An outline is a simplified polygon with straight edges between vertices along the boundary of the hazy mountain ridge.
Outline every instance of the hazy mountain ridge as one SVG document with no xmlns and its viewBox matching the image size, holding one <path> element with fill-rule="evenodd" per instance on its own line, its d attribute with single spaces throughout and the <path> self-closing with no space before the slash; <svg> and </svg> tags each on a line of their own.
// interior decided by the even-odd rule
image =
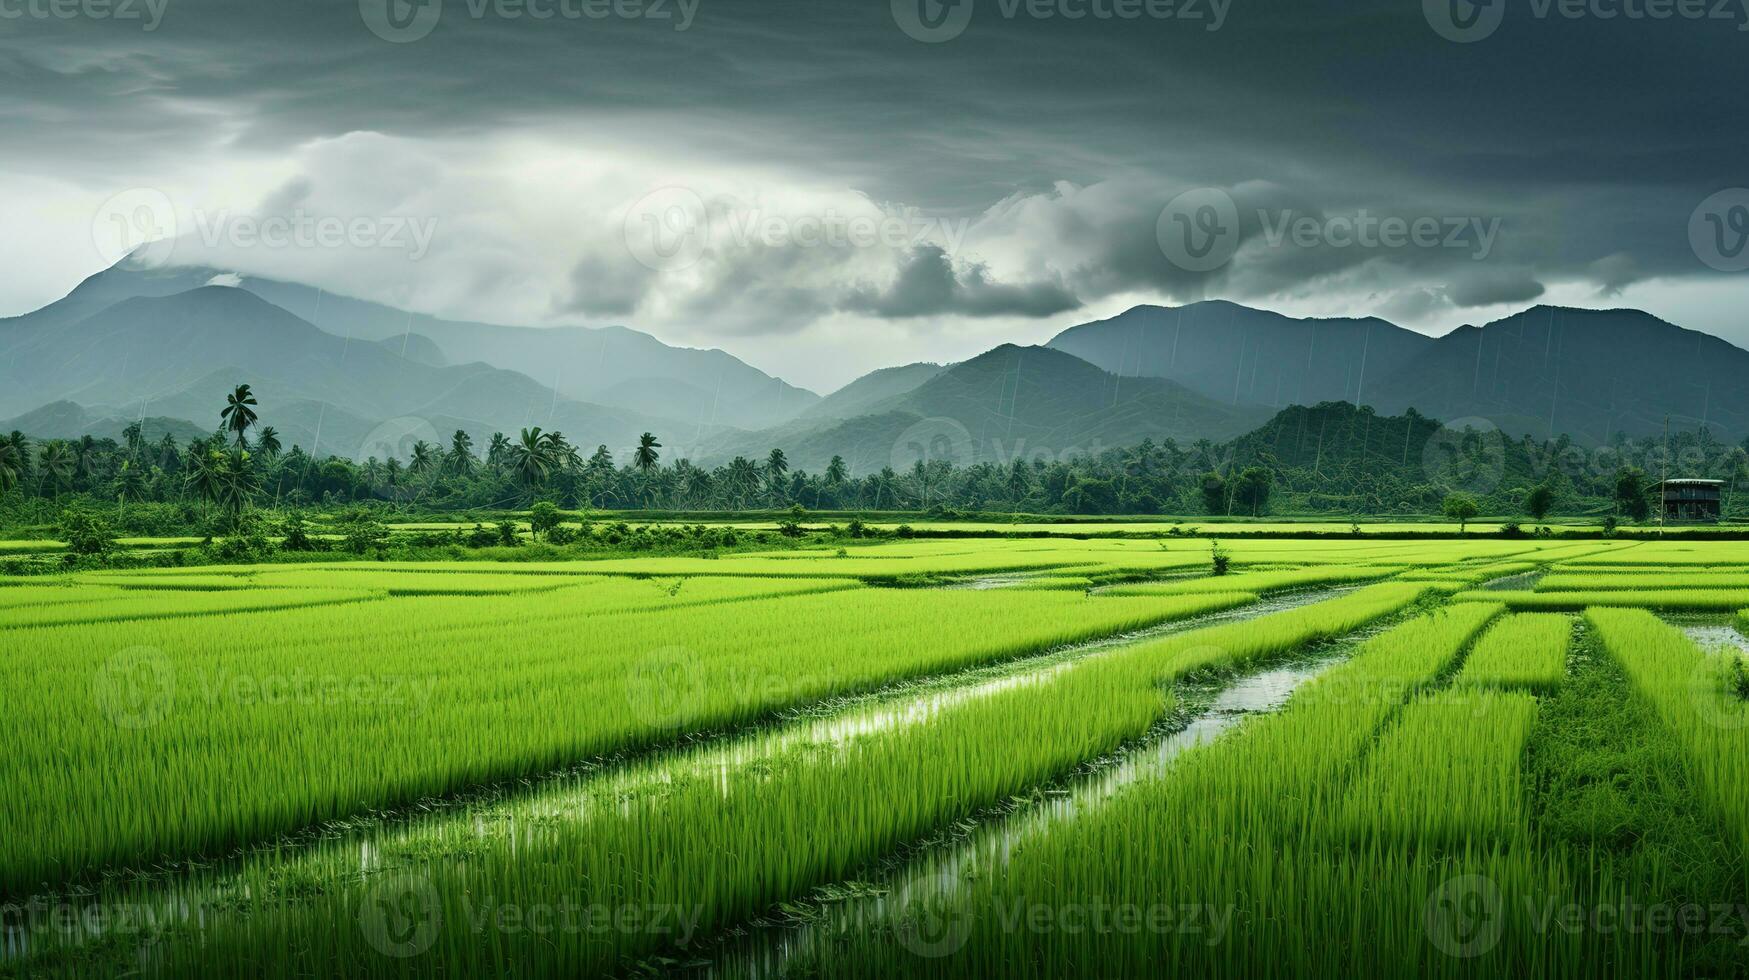
<svg viewBox="0 0 1749 980">
<path fill-rule="evenodd" d="M 1277 407 L 1333 401 L 1363 401 L 1368 381 L 1394 373 L 1434 340 L 1378 318 L 1300 320 L 1219 300 L 1175 307 L 1139 306 L 1113 318 L 1072 327 L 1058 334 L 1048 344 L 1118 375 L 1167 378 L 1219 402 Z"/>
<path fill-rule="evenodd" d="M 249 382 L 268 408 L 267 422 L 280 430 L 283 442 L 350 455 L 366 450 L 370 432 L 389 420 L 411 419 L 418 438 L 445 439 L 458 427 L 482 443 L 493 432 L 533 425 L 565 431 L 580 442 L 626 448 L 646 429 L 672 429 L 680 423 L 566 399 L 523 374 L 480 363 L 436 367 L 399 354 L 394 346 L 333 336 L 245 290 L 207 285 L 177 295 L 131 298 L 78 322 L 38 325 L 12 336 L 0 364 L 8 381 L 0 401 L 0 413 L 24 412 L 50 402 L 76 402 L 97 415 L 167 416 L 215 426 L 224 395 L 236 384 Z"/>
<path fill-rule="evenodd" d="M 1138 443 L 1146 438 L 1190 442 L 1200 438 L 1223 440 L 1242 434 L 1268 417 L 1268 410 L 1221 405 L 1169 380 L 1144 378 L 1119 378 L 1071 355 L 1050 348 L 1005 345 L 940 371 L 914 388 L 868 405 L 863 415 L 741 436 L 702 460 L 716 463 L 731 455 L 762 455 L 771 446 L 783 447 L 793 466 L 818 472 L 833 455 L 843 455 L 853 474 L 865 474 L 887 466 L 906 470 L 917 458 L 949 459 L 961 466 L 984 462 L 1006 465 L 1017 458 L 1054 460 Z"/>
<path fill-rule="evenodd" d="M 1566 433 L 1582 444 L 1602 444 L 1619 432 L 1635 438 L 1661 433 L 1667 414 L 1674 429 L 1692 430 L 1704 425 L 1733 440 L 1749 435 L 1749 352 L 1707 334 L 1682 328 L 1640 311 L 1536 307 L 1481 327 L 1465 326 L 1439 338 L 1426 337 L 1380 320 L 1300 320 L 1219 302 L 1177 308 L 1139 307 L 1114 318 L 1068 329 L 1050 343 L 1119 374 L 1169 377 L 1222 402 L 1278 407 L 1344 400 L 1397 414 L 1411 408 L 1438 419 L 1483 419 L 1511 435 L 1544 438 Z"/>
<path fill-rule="evenodd" d="M 447 320 L 328 292 L 307 285 L 253 276 L 239 276 L 211 267 L 142 269 L 125 262 L 87 278 L 65 298 L 33 313 L 0 322 L 0 339 L 10 327 L 39 330 L 73 324 L 130 298 L 172 296 L 219 282 L 245 290 L 329 333 L 348 340 L 381 341 L 394 350 L 406 341 L 408 357 L 433 363 L 479 362 L 523 373 L 573 399 L 665 418 L 677 416 L 700 425 L 763 428 L 783 423 L 819 400 L 819 396 L 755 369 L 722 350 L 675 347 L 628 327 L 521 327 Z M 633 390 L 638 397 L 622 404 L 612 397 Z M 641 378 L 642 388 L 629 389 L 625 382 Z M 651 410 L 663 404 L 679 406 L 673 411 Z M 689 393 L 707 391 L 708 399 Z"/>
</svg>

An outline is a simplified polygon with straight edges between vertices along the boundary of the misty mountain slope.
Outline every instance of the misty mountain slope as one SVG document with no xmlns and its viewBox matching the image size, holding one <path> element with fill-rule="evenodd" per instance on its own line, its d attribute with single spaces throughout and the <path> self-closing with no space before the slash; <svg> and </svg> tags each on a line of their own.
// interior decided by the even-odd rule
<svg viewBox="0 0 1749 980">
<path fill-rule="evenodd" d="M 823 424 L 810 430 L 797 426 L 736 438 L 719 455 L 762 455 L 772 446 L 782 446 L 796 466 L 817 472 L 834 453 L 843 455 L 854 473 L 867 473 L 888 465 L 907 469 L 927 448 L 930 458 L 952 459 L 958 466 L 984 462 L 1005 464 L 1016 458 L 1055 459 L 1138 443 L 1144 439 L 1227 439 L 1245 432 L 1268 416 L 1267 410 L 1221 405 L 1169 381 L 1147 378 L 1118 378 L 1068 354 L 1047 348 L 1005 345 L 943 371 L 916 388 L 873 404 L 865 416 Z"/>
<path fill-rule="evenodd" d="M 263 421 L 310 449 L 319 431 L 323 448 L 349 455 L 379 423 L 403 417 L 423 420 L 443 439 L 459 426 L 480 440 L 494 431 L 512 432 L 530 424 L 563 431 L 579 444 L 631 445 L 642 430 L 676 427 L 673 421 L 574 401 L 522 374 L 480 363 L 435 367 L 401 355 L 390 345 L 335 337 L 241 288 L 203 287 L 172 296 L 131 299 L 76 323 L 34 330 L 0 355 L 0 413 L 22 412 L 56 400 L 111 408 L 123 417 L 144 414 L 186 418 L 201 426 L 215 415 L 231 385 L 248 382 L 264 402 Z"/>
<path fill-rule="evenodd" d="M 158 416 L 139 418 L 92 410 L 71 402 L 62 401 L 49 404 L 19 416 L 0 422 L 0 432 L 20 431 L 34 439 L 77 439 L 86 435 L 121 440 L 124 428 L 139 421 L 146 441 L 155 443 L 167 433 L 173 436 L 179 443 L 211 434 L 212 430 L 183 419 Z"/>
<path fill-rule="evenodd" d="M 1047 344 L 1118 375 L 1166 378 L 1222 403 L 1279 406 L 1337 400 L 1368 401 L 1371 381 L 1393 373 L 1432 343 L 1432 339 L 1380 319 L 1296 319 L 1223 301 L 1209 301 L 1176 308 L 1140 306 L 1113 318 L 1068 328 Z"/>
<path fill-rule="evenodd" d="M 825 397 L 801 415 L 806 419 L 851 418 L 865 413 L 872 407 L 886 400 L 913 390 L 948 369 L 944 365 L 921 362 L 876 370 L 864 375 Z"/>
<path fill-rule="evenodd" d="M 692 421 L 746 428 L 768 427 L 790 419 L 819 399 L 817 395 L 759 371 L 722 350 L 673 347 L 645 333 L 623 327 L 522 327 L 446 320 L 318 290 L 308 286 L 256 277 L 244 277 L 242 287 L 336 335 L 379 340 L 399 337 L 408 332 L 428 337 L 453 362 L 478 361 L 520 372 L 572 398 Z M 637 389 L 626 385 L 631 379 L 640 379 Z M 660 409 L 665 402 L 676 406 L 671 410 Z M 614 398 L 636 395 L 624 403 Z"/>
<path fill-rule="evenodd" d="M 1540 306 L 1482 327 L 1464 327 L 1444 336 L 1396 372 L 1369 386 L 1368 402 L 1395 413 L 1409 407 L 1436 418 L 1485 417 L 1513 436 L 1527 434 L 1539 439 L 1566 432 L 1581 444 L 1602 444 L 1618 431 L 1637 438 L 1659 435 L 1667 413 L 1673 430 L 1692 430 L 1707 424 L 1714 434 L 1734 441 L 1749 433 L 1749 352 L 1707 334 L 1680 328 L 1648 314 L 1630 310 L 1596 311 Z"/>
<path fill-rule="evenodd" d="M 689 389 L 706 391 L 717 414 L 689 415 L 684 421 L 757 429 L 783 423 L 819 400 L 817 395 L 751 367 L 726 352 L 668 346 L 650 335 L 622 327 L 589 328 L 573 327 L 531 328 L 446 320 L 327 292 L 305 285 L 252 276 L 239 277 L 211 267 L 143 269 L 124 262 L 86 279 L 64 299 L 26 316 L 0 321 L 0 350 L 9 332 L 28 332 L 76 322 L 130 298 L 170 296 L 205 286 L 217 279 L 234 283 L 324 331 L 346 339 L 386 342 L 392 348 L 410 334 L 430 342 L 408 350 L 408 356 L 431 363 L 481 363 L 521 372 L 573 399 L 644 413 L 667 400 L 681 409 L 652 413 L 667 418 L 702 402 Z M 628 379 L 645 379 L 636 399 L 621 405 L 609 396 L 626 393 Z M 432 360 L 432 350 L 441 352 L 442 362 Z"/>
</svg>

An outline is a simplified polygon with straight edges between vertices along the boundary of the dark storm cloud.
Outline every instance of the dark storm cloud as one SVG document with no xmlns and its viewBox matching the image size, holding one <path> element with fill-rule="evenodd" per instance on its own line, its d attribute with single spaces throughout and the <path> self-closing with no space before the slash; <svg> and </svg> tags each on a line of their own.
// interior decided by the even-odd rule
<svg viewBox="0 0 1749 980">
<path fill-rule="evenodd" d="M 922 246 L 913 250 L 903 263 L 894 281 L 886 288 L 864 287 L 852 291 L 840 302 L 840 309 L 887 318 L 903 318 L 932 315 L 1003 316 L 1043 317 L 1079 307 L 1079 300 L 1060 285 L 1053 283 L 1008 285 L 992 282 L 983 266 L 974 265 L 956 272 L 950 257 L 938 246 Z"/>
<path fill-rule="evenodd" d="M 919 43 L 897 28 L 888 2 L 700 2 L 683 31 L 675 2 L 668 18 L 537 18 L 491 0 L 447 0 L 429 37 L 398 45 L 370 33 L 355 2 L 172 0 L 156 30 L 102 20 L 0 21 L 1 141 L 7 162 L 98 176 L 146 161 L 253 148 L 267 152 L 360 129 L 399 136 L 486 137 L 525 126 L 565 126 L 582 139 L 725 164 L 770 161 L 868 196 L 976 220 L 991 241 L 1003 227 L 1060 248 L 1050 268 L 1000 278 L 974 257 L 955 268 L 924 250 L 894 266 L 890 285 L 759 282 L 720 285 L 738 307 L 760 298 L 774 330 L 839 307 L 887 317 L 939 312 L 1029 315 L 1140 288 L 1181 296 L 1217 288 L 1262 297 L 1342 280 L 1406 308 L 1528 299 L 1543 282 L 1581 280 L 1609 292 L 1653 276 L 1706 274 L 1687 242 L 1687 218 L 1702 198 L 1743 181 L 1749 39 L 1734 22 L 1545 17 L 1514 3 L 1493 37 L 1462 45 L 1438 36 L 1417 0 L 1234 0 L 1219 31 L 1208 22 L 1010 17 L 1002 0 L 976 0 L 965 33 L 942 44 Z M 1320 219 L 1372 213 L 1501 221 L 1498 241 L 1485 258 L 1445 248 L 1387 250 L 1271 244 L 1263 217 L 1286 209 Z M 1199 185 L 1226 188 L 1240 204 L 1244 240 L 1231 266 L 1190 275 L 1162 261 L 1154 221 L 1171 194 Z M 634 310 L 650 283 L 600 260 L 573 273 L 571 309 L 604 316 Z M 714 286 L 688 302 L 707 317 Z M 766 257 L 724 267 L 758 275 Z"/>
<path fill-rule="evenodd" d="M 1461 277 L 1453 283 L 1448 292 L 1451 302 L 1458 307 L 1478 307 L 1502 304 L 1528 303 L 1542 296 L 1546 288 L 1524 271 L 1504 270 L 1487 270 Z"/>
</svg>

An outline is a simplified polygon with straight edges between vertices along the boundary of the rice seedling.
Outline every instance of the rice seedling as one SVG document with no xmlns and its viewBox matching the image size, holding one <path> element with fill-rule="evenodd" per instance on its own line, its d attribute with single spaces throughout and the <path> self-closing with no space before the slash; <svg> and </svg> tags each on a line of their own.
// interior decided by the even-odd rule
<svg viewBox="0 0 1749 980">
<path fill-rule="evenodd" d="M 1521 762 L 1535 721 L 1536 701 L 1529 694 L 1465 688 L 1422 697 L 1406 707 L 1367 758 L 1364 771 L 1343 797 L 1333 825 L 1359 843 L 1376 840 L 1407 845 L 1475 846 L 1519 836 L 1526 826 L 1522 807 Z"/>
<path fill-rule="evenodd" d="M 325 608 L 19 630 L 11 657 L 0 663 L 0 699 L 14 706 L 0 722 L 11 750 L 0 762 L 0 822 L 17 831 L 0 840 L 5 890 L 61 879 L 84 869 L 173 855 L 208 853 L 359 811 L 539 773 L 604 754 L 667 742 L 689 733 L 750 724 L 781 710 L 910 678 L 1023 655 L 1253 601 L 1249 594 L 1091 599 L 1068 593 L 853 590 L 738 603 L 731 631 L 716 604 L 605 614 L 584 588 L 481 598 L 413 597 L 337 606 L 360 593 L 340 592 Z M 158 602 L 198 604 L 252 595 L 184 592 Z M 656 592 L 648 582 L 622 581 L 616 588 Z"/>
<path fill-rule="evenodd" d="M 1420 590 L 1384 587 L 1256 619 L 1251 633 L 1268 639 L 1241 649 L 1228 626 L 1200 629 L 1150 646 L 1131 668 L 1114 652 L 928 713 L 906 712 L 866 727 L 853 717 L 825 731 L 851 734 L 799 742 L 783 729 L 754 737 L 751 745 L 699 752 L 590 780 L 577 798 L 520 802 L 498 814 L 465 814 L 403 841 L 374 841 L 372 871 L 360 880 L 343 860 L 316 889 L 305 873 L 283 880 L 249 874 L 225 888 L 246 888 L 254 898 L 246 918 L 204 922 L 187 964 L 227 973 L 253 961 L 263 944 L 299 952 L 257 970 L 273 975 L 400 975 L 458 971 L 525 974 L 604 973 L 621 960 L 674 944 L 672 933 L 594 929 L 480 941 L 476 912 L 482 900 L 507 908 L 618 905 L 647 910 L 685 908 L 691 930 L 716 930 L 849 875 L 866 863 L 1141 736 L 1171 707 L 1155 678 L 1279 654 L 1361 618 L 1385 615 L 1409 602 Z M 386 958 L 357 925 L 382 887 L 412 878 L 443 927 L 430 946 L 405 960 Z M 1220 664 L 1208 658 L 1216 650 L 1227 651 Z M 562 811 L 562 821 L 538 818 Z"/>
<path fill-rule="evenodd" d="M 1104 590 L 1104 594 L 1119 595 L 1171 595 L 1236 589 L 1258 593 L 1316 586 L 1371 581 L 1392 576 L 1398 571 L 1393 568 L 1379 568 L 1333 566 L 1300 570 L 1254 572 L 1177 581 L 1120 585 Z"/>
<path fill-rule="evenodd" d="M 1419 916 L 1437 882 L 1423 863 L 1391 864 L 1392 880 L 1378 881 L 1379 868 L 1344 851 L 1328 863 L 1308 850 L 1325 842 L 1342 797 L 1337 781 L 1404 697 L 1433 683 L 1499 608 L 1472 606 L 1416 618 L 1363 644 L 1352 659 L 1299 692 L 1280 715 L 1254 721 L 1227 738 L 1185 755 L 1165 775 L 1142 782 L 1013 853 L 1006 864 L 956 883 L 945 907 L 929 910 L 955 924 L 958 940 L 937 959 L 917 957 L 915 909 L 895 909 L 888 927 L 840 939 L 806 964 L 809 971 L 845 976 L 1063 976 L 1090 962 L 1119 977 L 1164 971 L 1201 975 L 1340 974 L 1334 963 L 1347 963 L 1352 944 L 1308 943 L 1295 939 L 1334 927 L 1337 935 L 1382 909 Z M 1084 917 L 1095 900 L 1103 910 L 1124 910 L 1155 927 L 1124 929 L 1112 918 L 1105 927 L 1059 928 L 1071 913 Z M 1387 932 L 1366 947 L 1387 962 L 1404 940 Z M 1413 949 L 1417 959 L 1424 944 L 1418 926 Z"/>
<path fill-rule="evenodd" d="M 1749 779 L 1744 779 L 1744 760 L 1749 757 L 1749 703 L 1737 692 L 1735 678 L 1743 657 L 1736 651 L 1705 652 L 1679 630 L 1644 610 L 1596 608 L 1585 613 L 1605 649 L 1614 657 L 1684 746 L 1687 764 L 1723 822 L 1729 828 L 1745 855 L 1749 855 Z"/>
<path fill-rule="evenodd" d="M 1636 571 L 1631 573 L 1610 572 L 1581 574 L 1557 572 L 1543 577 L 1536 586 L 1536 591 L 1580 592 L 1625 589 L 1662 590 L 1676 589 L 1687 590 L 1738 590 L 1749 592 L 1749 574 L 1741 571 L 1674 574 L 1660 574 Z"/>
<path fill-rule="evenodd" d="M 1549 689 L 1560 683 L 1565 671 L 1573 627 L 1573 620 L 1568 615 L 1524 613 L 1509 616 L 1497 624 L 1478 642 L 1455 679 L 1455 684 L 1479 687 Z"/>
<path fill-rule="evenodd" d="M 1458 593 L 1453 599 L 1457 602 L 1480 602 L 1503 603 L 1514 610 L 1562 611 L 1575 612 L 1592 607 L 1628 607 L 1680 611 L 1728 611 L 1740 608 L 1749 600 L 1749 590 L 1651 590 L 1624 589 L 1582 592 L 1471 591 Z"/>
<path fill-rule="evenodd" d="M 0 608 L 0 633 L 16 634 L 22 628 L 208 617 L 220 614 L 371 601 L 382 598 L 384 593 L 352 589 L 295 588 L 275 589 L 268 588 L 241 590 L 129 590 L 88 603 L 51 602 L 32 605 L 16 605 Z M 31 641 L 20 637 L 16 644 L 26 650 Z"/>
</svg>

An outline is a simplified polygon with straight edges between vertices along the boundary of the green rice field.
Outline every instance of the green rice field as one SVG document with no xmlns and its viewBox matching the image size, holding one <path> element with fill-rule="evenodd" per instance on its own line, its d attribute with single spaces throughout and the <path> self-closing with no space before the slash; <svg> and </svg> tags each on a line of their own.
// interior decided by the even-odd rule
<svg viewBox="0 0 1749 980">
<path fill-rule="evenodd" d="M 1749 975 L 1749 542 L 1235 533 L 1218 539 L 1111 535 L 1112 526 L 1049 524 L 1044 537 L 929 538 L 733 554 L 562 562 L 332 562 L 99 571 L 0 578 L 0 976 L 38 977 L 1235 977 L 1721 977 Z"/>
</svg>

